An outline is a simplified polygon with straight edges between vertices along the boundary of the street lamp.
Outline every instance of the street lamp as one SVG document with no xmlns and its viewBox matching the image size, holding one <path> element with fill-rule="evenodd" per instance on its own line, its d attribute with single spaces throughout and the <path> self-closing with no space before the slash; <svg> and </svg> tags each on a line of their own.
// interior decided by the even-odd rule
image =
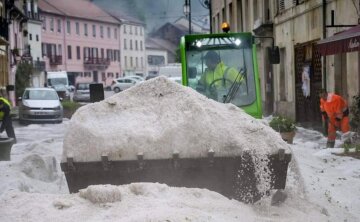
<svg viewBox="0 0 360 222">
<path fill-rule="evenodd" d="M 183 8 L 185 16 L 188 18 L 189 22 L 189 34 L 191 34 L 191 0 L 185 0 L 184 8 Z"/>
</svg>

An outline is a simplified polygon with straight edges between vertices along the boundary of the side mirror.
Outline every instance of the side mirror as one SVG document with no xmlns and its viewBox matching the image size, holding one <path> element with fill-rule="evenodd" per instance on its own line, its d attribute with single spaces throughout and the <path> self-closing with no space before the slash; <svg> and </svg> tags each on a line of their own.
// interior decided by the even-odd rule
<svg viewBox="0 0 360 222">
<path fill-rule="evenodd" d="M 276 46 L 272 47 L 269 47 L 268 50 L 268 55 L 270 64 L 279 64 L 280 62 L 280 55 L 279 48 Z"/>
<path fill-rule="evenodd" d="M 189 78 L 193 79 L 196 78 L 197 74 L 197 70 L 196 67 L 189 67 L 188 70 L 188 74 Z"/>
</svg>

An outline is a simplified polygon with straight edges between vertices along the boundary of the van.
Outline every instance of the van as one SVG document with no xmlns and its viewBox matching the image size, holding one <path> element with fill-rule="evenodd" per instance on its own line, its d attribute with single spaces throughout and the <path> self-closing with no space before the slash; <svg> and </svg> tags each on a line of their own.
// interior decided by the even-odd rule
<svg viewBox="0 0 360 222">
<path fill-rule="evenodd" d="M 181 77 L 182 75 L 182 68 L 180 63 L 168 63 L 170 64 L 159 67 L 159 75 L 160 75 L 168 77 Z"/>
<path fill-rule="evenodd" d="M 53 72 L 47 72 L 47 86 L 50 87 L 54 88 L 57 92 L 59 96 L 59 97 L 63 98 L 68 99 L 70 98 L 70 94 L 68 90 L 69 88 L 69 83 L 68 76 L 66 71 L 55 71 Z"/>
</svg>

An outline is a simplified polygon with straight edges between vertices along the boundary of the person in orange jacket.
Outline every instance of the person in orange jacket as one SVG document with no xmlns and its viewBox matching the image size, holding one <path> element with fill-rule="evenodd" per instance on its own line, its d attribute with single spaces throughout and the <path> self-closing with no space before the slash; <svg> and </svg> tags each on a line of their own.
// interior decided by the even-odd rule
<svg viewBox="0 0 360 222">
<path fill-rule="evenodd" d="M 344 133 L 350 132 L 349 119 L 349 111 L 347 103 L 342 97 L 338 95 L 333 93 L 329 93 L 325 90 L 321 90 L 319 96 L 320 94 L 320 108 L 322 115 L 323 121 L 328 120 L 328 135 L 327 148 L 333 148 L 335 145 L 336 133 L 336 129 L 339 128 Z"/>
</svg>

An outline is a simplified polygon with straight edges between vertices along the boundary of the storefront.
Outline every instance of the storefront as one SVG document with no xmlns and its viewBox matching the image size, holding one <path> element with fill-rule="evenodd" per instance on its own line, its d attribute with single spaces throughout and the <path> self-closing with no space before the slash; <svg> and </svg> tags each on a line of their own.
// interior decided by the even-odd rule
<svg viewBox="0 0 360 222">
<path fill-rule="evenodd" d="M 348 99 L 357 94 L 360 93 L 360 25 L 351 28 L 345 31 L 336 34 L 332 36 L 317 42 L 317 49 L 322 56 L 332 56 L 330 64 L 328 64 L 327 70 L 329 71 L 329 75 L 326 80 L 329 87 L 329 82 L 330 80 L 333 84 L 332 90 Z M 331 72 L 331 70 L 334 74 L 330 77 Z"/>
</svg>

